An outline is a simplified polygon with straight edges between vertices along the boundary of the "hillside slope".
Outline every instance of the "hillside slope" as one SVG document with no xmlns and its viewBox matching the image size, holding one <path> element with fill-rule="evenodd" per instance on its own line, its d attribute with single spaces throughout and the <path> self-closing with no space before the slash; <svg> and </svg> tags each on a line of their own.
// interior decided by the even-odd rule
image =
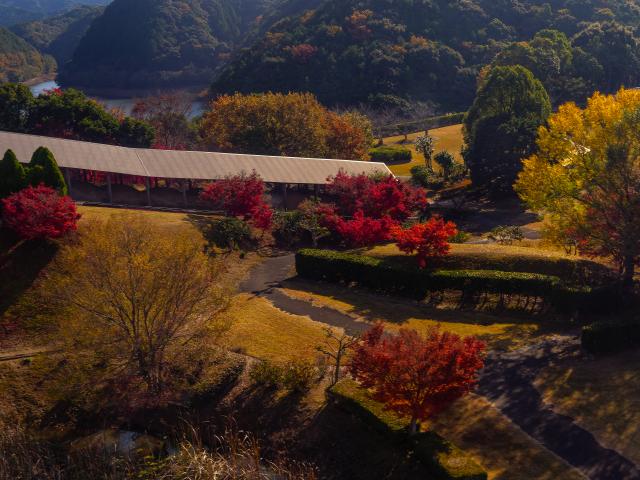
<svg viewBox="0 0 640 480">
<path fill-rule="evenodd" d="M 12 82 L 23 81 L 55 71 L 55 61 L 50 57 L 44 56 L 28 43 L 5 28 L 0 27 L 0 82 L 5 82 L 10 81 Z"/>
<path fill-rule="evenodd" d="M 571 0 L 524 0 L 520 1 L 470 0 L 327 0 L 316 9 L 277 22 L 250 47 L 239 52 L 213 84 L 212 90 L 214 94 L 238 91 L 312 91 L 325 103 L 352 104 L 363 102 L 385 106 L 394 106 L 406 100 L 432 101 L 446 109 L 460 109 L 468 106 L 475 92 L 476 78 L 481 68 L 492 61 L 496 54 L 512 42 L 526 40 L 542 29 L 556 28 L 571 36 L 591 22 L 615 20 L 625 25 L 636 27 L 640 24 L 640 10 L 637 0 L 592 0 L 584 3 Z"/>
<path fill-rule="evenodd" d="M 71 62 L 61 71 L 60 80 L 63 85 L 88 86 L 94 88 L 142 88 L 156 86 L 177 86 L 202 83 L 211 80 L 215 68 L 227 59 L 235 45 L 250 28 L 254 21 L 271 2 L 267 0 L 115 0 L 92 25 L 80 43 Z"/>
<path fill-rule="evenodd" d="M 85 35 L 93 21 L 103 13 L 104 7 L 81 6 L 64 13 L 41 20 L 20 24 L 10 28 L 14 33 L 24 39 L 40 51 L 53 56 L 60 66 L 71 59 L 81 39 Z"/>
<path fill-rule="evenodd" d="M 40 19 L 68 11 L 80 5 L 91 6 L 106 5 L 112 0 L 0 0 L 0 26 L 11 26 Z"/>
</svg>

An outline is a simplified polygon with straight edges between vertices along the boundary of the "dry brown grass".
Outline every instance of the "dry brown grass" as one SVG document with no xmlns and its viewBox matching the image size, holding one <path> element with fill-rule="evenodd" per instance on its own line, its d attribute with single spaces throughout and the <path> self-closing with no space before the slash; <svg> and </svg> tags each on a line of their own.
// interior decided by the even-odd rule
<svg viewBox="0 0 640 480">
<path fill-rule="evenodd" d="M 581 473 L 571 467 L 558 457 L 547 450 L 504 416 L 485 399 L 476 395 L 470 395 L 455 403 L 449 410 L 438 417 L 432 426 L 437 432 L 464 450 L 486 469 L 491 480 L 579 480 L 586 479 Z"/>
<path fill-rule="evenodd" d="M 251 356 L 270 361 L 281 362 L 296 360 L 302 360 L 313 361 L 318 357 L 317 346 L 323 344 L 325 338 L 324 325 L 313 321 L 306 317 L 291 315 L 276 308 L 266 299 L 245 294 L 240 294 L 233 299 L 228 314 L 232 322 L 231 328 L 222 341 L 231 348 L 239 349 Z"/>
<path fill-rule="evenodd" d="M 462 124 L 430 130 L 430 134 L 436 139 L 435 152 L 446 151 L 454 155 L 459 162 L 462 162 L 461 150 L 463 145 Z M 411 150 L 413 154 L 413 158 L 411 162 L 397 165 L 390 165 L 389 167 L 395 175 L 408 176 L 412 167 L 425 164 L 424 156 L 416 151 L 413 143 L 416 138 L 424 134 L 424 132 L 418 132 L 407 135 L 411 143 L 404 144 L 404 135 L 389 137 L 384 140 L 385 145 L 401 145 L 406 147 Z"/>
<path fill-rule="evenodd" d="M 541 391 L 544 400 L 554 406 L 554 410 L 575 418 L 577 422 L 596 436 L 600 442 L 609 448 L 615 449 L 636 463 L 640 464 L 640 352 L 636 351 L 602 358 L 587 360 L 579 360 L 551 367 L 541 373 L 536 382 L 537 388 Z"/>
</svg>

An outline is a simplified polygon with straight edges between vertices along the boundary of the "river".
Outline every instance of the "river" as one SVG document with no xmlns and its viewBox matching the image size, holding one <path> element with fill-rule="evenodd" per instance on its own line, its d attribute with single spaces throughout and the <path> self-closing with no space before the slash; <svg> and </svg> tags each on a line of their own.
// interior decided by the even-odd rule
<svg viewBox="0 0 640 480">
<path fill-rule="evenodd" d="M 109 108 L 116 108 L 122 110 L 126 115 L 130 114 L 135 102 L 141 97 L 131 98 L 111 98 L 91 97 Z M 32 92 L 36 97 L 47 90 L 52 90 L 60 87 L 55 81 L 51 80 L 30 86 Z M 192 108 L 189 117 L 194 118 L 201 115 L 204 111 L 205 103 L 199 100 L 195 100 L 192 104 Z"/>
</svg>

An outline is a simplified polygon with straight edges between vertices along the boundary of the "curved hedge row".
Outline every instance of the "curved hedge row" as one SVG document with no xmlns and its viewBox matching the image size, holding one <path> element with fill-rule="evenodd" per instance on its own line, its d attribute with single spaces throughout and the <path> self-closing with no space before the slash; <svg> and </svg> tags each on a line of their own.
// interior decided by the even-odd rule
<svg viewBox="0 0 640 480">
<path fill-rule="evenodd" d="M 538 297 L 543 299 L 560 313 L 571 313 L 588 304 L 592 292 L 591 288 L 574 288 L 563 283 L 558 277 L 532 273 L 477 270 L 445 270 L 433 271 L 423 270 L 398 262 L 394 262 L 379 258 L 334 251 L 306 249 L 298 252 L 296 256 L 296 268 L 299 275 L 306 278 L 333 282 L 356 283 L 362 286 L 376 290 L 422 300 L 431 292 L 440 292 L 449 290 L 460 291 L 467 295 L 486 293 Z"/>
<path fill-rule="evenodd" d="M 369 152 L 370 160 L 374 162 L 381 162 L 389 164 L 400 163 L 409 163 L 412 159 L 412 153 L 409 149 L 401 147 L 383 145 L 383 146 L 372 148 Z"/>
</svg>

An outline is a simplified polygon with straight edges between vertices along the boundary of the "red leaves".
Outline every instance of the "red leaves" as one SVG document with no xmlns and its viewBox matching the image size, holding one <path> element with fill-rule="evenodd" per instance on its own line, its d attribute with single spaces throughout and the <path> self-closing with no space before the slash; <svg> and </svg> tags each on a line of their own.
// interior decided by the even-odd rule
<svg viewBox="0 0 640 480">
<path fill-rule="evenodd" d="M 271 228 L 273 212 L 271 208 L 265 201 L 265 185 L 259 175 L 254 172 L 250 175 L 242 174 L 234 176 L 209 184 L 200 195 L 202 199 L 211 203 L 214 209 L 222 209 L 227 216 L 240 217 L 246 220 L 251 220 L 255 227 L 265 231 Z"/>
<path fill-rule="evenodd" d="M 14 231 L 23 239 L 28 240 L 41 238 L 54 239 L 59 238 L 71 231 L 75 231 L 80 216 L 77 212 L 75 204 L 70 197 L 62 197 L 52 188 L 41 185 L 37 187 L 29 187 L 3 200 L 3 207 L 2 218 L 7 227 Z"/>
<path fill-rule="evenodd" d="M 344 216 L 353 216 L 360 209 L 366 217 L 381 218 L 388 216 L 397 221 L 403 221 L 413 214 L 424 210 L 428 204 L 425 190 L 411 187 L 390 176 L 380 179 L 375 179 L 363 174 L 359 175 L 349 175 L 344 172 L 339 172 L 327 186 L 327 193 L 335 197 L 339 212 Z"/>
<path fill-rule="evenodd" d="M 425 210 L 428 204 L 425 190 L 411 187 L 399 181 L 392 176 L 377 179 L 364 175 L 349 175 L 341 171 L 327 186 L 327 193 L 335 198 L 335 206 L 327 206 L 324 215 L 324 224 L 333 232 L 340 236 L 347 247 L 359 247 L 372 246 L 390 240 L 392 229 L 411 216 Z"/>
<path fill-rule="evenodd" d="M 483 356 L 486 346 L 483 342 L 473 337 L 462 338 L 454 334 L 434 328 L 424 338 L 413 330 L 403 329 L 396 335 L 386 335 L 382 325 L 378 324 L 363 336 L 355 350 L 350 369 L 352 375 L 363 387 L 371 390 L 373 398 L 383 403 L 387 409 L 404 416 L 410 416 L 413 421 L 423 421 L 444 410 L 453 402 L 471 391 L 477 382 L 479 371 L 484 367 Z"/>
<path fill-rule="evenodd" d="M 405 253 L 410 254 L 417 252 L 417 258 L 420 268 L 426 268 L 429 260 L 445 256 L 449 253 L 450 248 L 449 239 L 457 233 L 456 225 L 452 222 L 446 222 L 440 218 L 432 218 L 427 223 L 417 224 L 407 229 L 396 227 L 392 230 L 392 234 L 396 241 L 398 248 Z"/>
<path fill-rule="evenodd" d="M 390 217 L 386 216 L 380 219 L 375 219 L 370 217 L 366 217 L 362 211 L 358 210 L 352 219 L 348 220 L 338 216 L 328 217 L 324 220 L 327 227 L 339 235 L 347 246 L 351 248 L 370 246 L 390 240 L 390 232 L 395 223 Z"/>
</svg>

